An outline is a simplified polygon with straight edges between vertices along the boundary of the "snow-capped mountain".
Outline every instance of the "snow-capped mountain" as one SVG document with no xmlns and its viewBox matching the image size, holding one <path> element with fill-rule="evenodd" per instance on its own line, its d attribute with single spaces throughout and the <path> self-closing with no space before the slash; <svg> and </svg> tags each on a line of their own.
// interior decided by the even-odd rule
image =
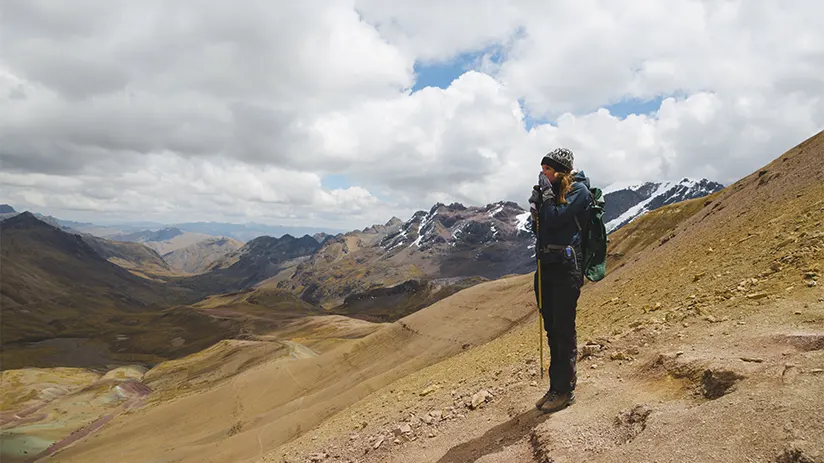
<svg viewBox="0 0 824 463">
<path fill-rule="evenodd" d="M 322 305 L 342 302 L 349 295 L 402 283 L 411 279 L 432 279 L 462 277 L 497 278 L 507 274 L 529 272 L 534 266 L 534 238 L 528 227 L 529 213 L 514 202 L 503 201 L 481 206 L 468 207 L 458 203 L 448 204 L 437 203 L 428 210 L 418 211 L 405 221 L 394 218 L 388 223 L 327 238 L 319 249 L 305 261 L 299 264 L 290 279 L 279 283 L 279 287 L 300 295 L 304 300 Z"/>
<path fill-rule="evenodd" d="M 608 233 L 615 231 L 645 213 L 670 204 L 706 196 L 723 189 L 723 185 L 706 179 L 698 180 L 686 178 L 679 181 L 650 182 L 626 185 L 614 185 L 605 189 L 606 210 L 603 218 Z"/>
<path fill-rule="evenodd" d="M 447 205 L 438 202 L 428 211 L 417 211 L 408 222 L 401 223 L 399 230 L 386 236 L 379 245 L 387 251 L 393 251 L 403 247 L 424 251 L 430 250 L 439 245 L 444 248 L 488 245 L 496 242 L 517 240 L 524 233 L 531 233 L 527 227 L 529 213 L 513 202 L 498 202 L 479 207 L 467 207 L 459 203 Z"/>
</svg>

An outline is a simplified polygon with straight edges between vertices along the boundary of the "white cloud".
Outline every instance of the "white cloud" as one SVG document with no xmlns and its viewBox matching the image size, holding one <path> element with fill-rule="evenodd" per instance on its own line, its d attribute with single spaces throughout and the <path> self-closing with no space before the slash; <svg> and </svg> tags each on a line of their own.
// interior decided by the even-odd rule
<svg viewBox="0 0 824 463">
<path fill-rule="evenodd" d="M 445 2 L 438 0 L 423 0 L 412 2 L 377 0 L 357 0 L 354 5 L 363 18 L 378 29 L 382 36 L 401 50 L 426 63 L 439 62 L 452 58 L 461 53 L 479 51 L 487 47 L 499 44 L 517 31 L 522 19 L 523 10 L 511 2 L 496 0 L 456 0 Z"/>
<path fill-rule="evenodd" d="M 365 189 L 355 186 L 344 189 L 324 189 L 318 175 L 270 166 L 261 167 L 230 160 L 213 161 L 195 158 L 185 158 L 169 153 L 146 156 L 146 163 L 135 171 L 113 172 L 109 175 L 75 174 L 71 176 L 49 174 L 0 172 L 0 181 L 5 187 L 3 201 L 40 207 L 51 211 L 63 209 L 87 220 L 100 217 L 110 221 L 117 217 L 128 217 L 172 223 L 193 220 L 254 220 L 265 223 L 300 224 L 303 218 L 312 217 L 316 224 L 335 228 L 341 223 L 384 221 L 392 211 Z"/>
<path fill-rule="evenodd" d="M 460 1 L 447 4 L 374 1 L 238 2 L 231 5 L 190 0 L 177 2 L 76 1 L 68 8 L 53 2 L 7 1 L 0 19 L 0 200 L 21 209 L 47 210 L 60 217 L 93 219 L 94 214 L 162 220 L 250 220 L 287 224 L 323 224 L 336 228 L 358 228 L 443 201 L 479 204 L 508 198 L 524 205 L 543 153 L 559 145 L 575 150 L 577 163 L 601 186 L 618 181 L 707 177 L 727 184 L 754 170 L 824 127 L 824 31 L 815 23 L 823 11 L 820 2 L 734 1 Z M 413 63 L 443 61 L 494 46 L 503 51 L 501 61 L 486 57 L 446 89 L 430 88 L 412 93 Z M 667 97 L 655 113 L 618 118 L 601 108 L 628 98 Z M 343 175 L 353 186 L 346 189 L 323 188 L 322 177 L 329 174 Z M 526 130 L 524 114 L 554 121 Z"/>
</svg>

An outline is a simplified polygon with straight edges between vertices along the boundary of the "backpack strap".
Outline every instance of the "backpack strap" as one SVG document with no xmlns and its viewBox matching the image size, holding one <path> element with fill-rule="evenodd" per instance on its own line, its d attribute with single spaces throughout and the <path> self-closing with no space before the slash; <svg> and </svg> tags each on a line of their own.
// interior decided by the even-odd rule
<svg viewBox="0 0 824 463">
<path fill-rule="evenodd" d="M 578 215 L 574 216 L 574 218 L 578 229 L 582 234 L 583 230 L 579 220 Z M 595 201 L 592 195 L 591 190 L 590 192 L 590 201 L 589 206 L 591 207 L 596 205 Z"/>
</svg>

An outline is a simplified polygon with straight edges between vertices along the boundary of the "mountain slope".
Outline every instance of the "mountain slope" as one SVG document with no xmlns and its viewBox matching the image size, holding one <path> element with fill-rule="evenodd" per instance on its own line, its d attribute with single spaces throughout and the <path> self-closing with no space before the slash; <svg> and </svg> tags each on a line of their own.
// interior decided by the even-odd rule
<svg viewBox="0 0 824 463">
<path fill-rule="evenodd" d="M 212 263 L 207 272 L 186 278 L 174 280 L 175 284 L 190 288 L 204 296 L 217 293 L 233 291 L 249 288 L 279 273 L 295 259 L 313 254 L 321 246 L 316 240 L 307 234 L 299 239 L 287 234 L 279 238 L 264 236 L 253 239 L 237 250 Z"/>
<path fill-rule="evenodd" d="M 460 204 L 436 204 L 428 211 L 418 211 L 405 223 L 395 218 L 386 224 L 327 238 L 321 248 L 305 262 L 299 264 L 290 280 L 280 283 L 282 287 L 302 296 L 305 300 L 331 308 L 342 303 L 347 296 L 381 287 L 393 286 L 410 280 L 473 276 L 496 278 L 507 274 L 529 272 L 532 267 L 532 234 L 525 226 L 529 214 L 513 202 L 500 202 L 478 207 L 466 207 Z"/>
<path fill-rule="evenodd" d="M 221 237 L 217 238 L 211 238 L 167 253 L 162 256 L 163 260 L 168 263 L 170 267 L 182 272 L 195 274 L 205 272 L 217 261 L 243 247 L 243 243 L 231 238 Z"/>
<path fill-rule="evenodd" d="M 460 291 L 486 281 L 484 277 L 470 277 L 466 278 L 449 278 L 434 280 L 410 280 L 397 285 L 377 288 L 361 293 L 352 294 L 346 297 L 341 305 L 329 309 L 329 313 L 349 316 L 354 318 L 376 322 L 393 322 L 419 310 L 432 305 L 438 301 Z"/>
<path fill-rule="evenodd" d="M 213 236 L 201 233 L 186 232 L 176 227 L 168 227 L 156 231 L 146 230 L 124 234 L 117 234 L 105 237 L 108 239 L 116 241 L 141 243 L 153 249 L 162 255 L 194 244 L 198 242 L 213 238 Z"/>
<path fill-rule="evenodd" d="M 625 265 L 627 260 L 635 256 L 646 247 L 658 241 L 664 243 L 673 237 L 673 232 L 677 226 L 714 202 L 719 193 L 714 193 L 705 197 L 688 200 L 662 207 L 642 215 L 610 234 L 607 261 L 607 271 L 611 272 L 615 268 Z"/>
<path fill-rule="evenodd" d="M 166 261 L 154 250 L 140 243 L 112 241 L 89 234 L 84 233 L 80 235 L 83 240 L 102 257 L 115 264 L 126 269 L 139 276 L 143 276 L 148 278 L 170 276 L 178 273 L 168 265 Z"/>
<path fill-rule="evenodd" d="M 679 202 L 703 197 L 724 189 L 723 185 L 705 179 L 695 180 L 685 178 L 677 182 L 662 182 L 658 183 L 650 182 L 609 191 L 604 196 L 607 206 L 603 217 L 608 233 L 616 230 L 643 214 L 663 206 Z"/>
<path fill-rule="evenodd" d="M 78 365 L 91 366 L 125 360 L 152 362 L 195 351 L 236 332 L 232 323 L 222 322 L 188 310 L 166 309 L 176 304 L 195 301 L 191 291 L 141 278 L 106 260 L 78 235 L 70 234 L 45 223 L 29 213 L 23 213 L 0 223 L 0 253 L 2 257 L 0 299 L 3 309 L 2 315 L 3 369 L 23 366 Z M 180 337 L 180 343 L 171 341 Z"/>
<path fill-rule="evenodd" d="M 60 453 L 60 461 L 97 462 L 107 460 L 115 450 L 121 462 L 144 461 L 156 454 L 157 448 L 166 448 L 166 457 L 178 461 L 252 461 L 263 456 L 266 451 L 290 440 L 376 390 L 410 373 L 461 352 L 469 346 L 488 342 L 518 323 L 531 312 L 524 303 L 531 295 L 522 292 L 520 309 L 506 311 L 498 304 L 479 304 L 487 299 L 489 291 L 504 293 L 513 290 L 511 281 L 496 281 L 482 284 L 468 289 L 358 340 L 316 357 L 272 360 L 240 374 L 234 380 L 222 382 L 203 392 L 152 404 L 138 414 L 117 417 L 92 440 L 79 442 Z M 146 433 L 144 429 L 153 429 L 160 432 Z"/>
</svg>

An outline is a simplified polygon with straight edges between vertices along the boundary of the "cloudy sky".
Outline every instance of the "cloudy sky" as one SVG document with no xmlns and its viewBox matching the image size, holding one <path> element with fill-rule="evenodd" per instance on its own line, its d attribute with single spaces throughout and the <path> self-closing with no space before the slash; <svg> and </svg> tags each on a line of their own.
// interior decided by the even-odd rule
<svg viewBox="0 0 824 463">
<path fill-rule="evenodd" d="M 483 0 L 419 1 L 367 0 L 235 1 L 3 0 L 0 4 L 0 202 L 72 220 L 154 220 L 169 223 L 200 220 L 358 228 L 429 208 L 435 201 L 480 204 L 509 199 L 524 205 L 544 153 L 560 145 L 574 150 L 577 166 L 603 187 L 614 182 L 706 177 L 729 185 L 824 128 L 824 3 L 819 1 L 651 0 Z"/>
</svg>

